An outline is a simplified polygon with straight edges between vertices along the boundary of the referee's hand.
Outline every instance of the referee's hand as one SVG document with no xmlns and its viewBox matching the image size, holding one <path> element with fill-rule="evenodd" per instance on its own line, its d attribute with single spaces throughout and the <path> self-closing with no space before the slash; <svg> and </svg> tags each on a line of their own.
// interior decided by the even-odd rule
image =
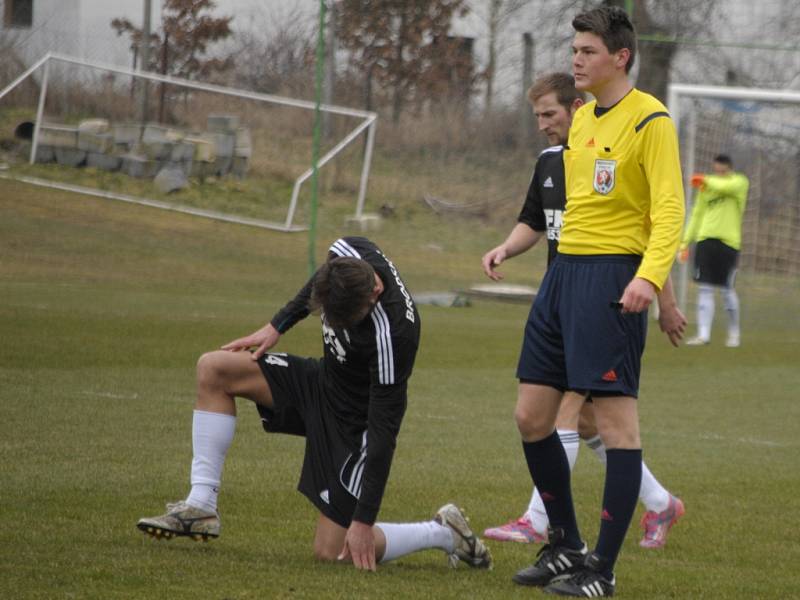
<svg viewBox="0 0 800 600">
<path fill-rule="evenodd" d="M 620 300 L 621 308 L 621 313 L 638 313 L 647 309 L 650 305 L 655 297 L 656 293 L 655 286 L 649 281 L 640 277 L 634 277 L 625 289 Z"/>
</svg>

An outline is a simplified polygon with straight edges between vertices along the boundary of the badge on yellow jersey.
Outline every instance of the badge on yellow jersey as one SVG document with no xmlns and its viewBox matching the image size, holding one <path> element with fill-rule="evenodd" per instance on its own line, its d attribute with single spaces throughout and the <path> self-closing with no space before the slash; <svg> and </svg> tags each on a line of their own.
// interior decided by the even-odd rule
<svg viewBox="0 0 800 600">
<path fill-rule="evenodd" d="M 594 190 L 601 194 L 605 195 L 613 190 L 616 182 L 615 173 L 617 161 L 613 160 L 595 159 L 594 182 Z"/>
</svg>

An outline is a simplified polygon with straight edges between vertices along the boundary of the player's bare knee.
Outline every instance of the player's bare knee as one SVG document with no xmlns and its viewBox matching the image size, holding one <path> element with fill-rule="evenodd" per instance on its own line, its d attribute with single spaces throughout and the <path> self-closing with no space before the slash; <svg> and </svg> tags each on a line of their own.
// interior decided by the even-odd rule
<svg viewBox="0 0 800 600">
<path fill-rule="evenodd" d="M 199 389 L 216 389 L 221 387 L 224 375 L 223 360 L 226 353 L 222 351 L 214 351 L 205 353 L 198 359 L 196 371 L 197 375 L 197 381 Z"/>
<path fill-rule="evenodd" d="M 521 436 L 524 441 L 535 441 L 547 437 L 553 430 L 552 424 L 545 421 L 542 416 L 534 411 L 528 406 L 522 406 L 518 405 L 515 410 L 514 417 Z"/>
</svg>

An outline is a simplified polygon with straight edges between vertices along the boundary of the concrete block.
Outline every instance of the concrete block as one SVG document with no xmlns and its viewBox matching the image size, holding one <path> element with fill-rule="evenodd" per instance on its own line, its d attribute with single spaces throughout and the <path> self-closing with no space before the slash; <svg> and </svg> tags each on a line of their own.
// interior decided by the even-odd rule
<svg viewBox="0 0 800 600">
<path fill-rule="evenodd" d="M 109 133 L 110 129 L 109 121 L 106 119 L 87 119 L 79 123 L 78 128 L 79 133 L 92 133 L 94 134 Z"/>
<path fill-rule="evenodd" d="M 252 142 L 250 132 L 250 130 L 246 128 L 241 128 L 236 131 L 235 138 L 234 157 L 246 157 L 248 158 L 252 156 Z"/>
<path fill-rule="evenodd" d="M 241 156 L 233 156 L 230 172 L 235 176 L 241 178 L 245 177 L 249 168 L 249 158 Z"/>
<path fill-rule="evenodd" d="M 188 180 L 184 172 L 179 164 L 171 163 L 159 171 L 154 180 L 155 185 L 161 192 L 168 193 L 178 191 L 188 186 Z"/>
<path fill-rule="evenodd" d="M 122 123 L 120 124 L 115 124 L 111 127 L 115 145 L 123 145 L 129 149 L 139 141 L 142 131 L 142 127 L 140 124 L 128 123 Z"/>
<path fill-rule="evenodd" d="M 75 167 L 81 166 L 86 162 L 87 152 L 73 147 L 68 147 L 56 146 L 54 150 L 57 162 L 62 165 L 66 166 Z"/>
<path fill-rule="evenodd" d="M 77 128 L 73 127 L 54 125 L 42 125 L 39 131 L 38 144 L 54 147 L 68 147 L 77 148 L 78 138 L 78 132 Z"/>
<path fill-rule="evenodd" d="M 213 162 L 216 156 L 213 142 L 200 137 L 188 137 L 184 139 L 184 143 L 191 143 L 194 147 L 193 159 L 196 161 L 207 162 Z"/>
<path fill-rule="evenodd" d="M 239 117 L 234 115 L 212 115 L 207 116 L 207 130 L 212 133 L 231 133 L 236 131 L 239 127 Z"/>
<path fill-rule="evenodd" d="M 121 156 L 106 153 L 90 152 L 87 153 L 87 166 L 97 168 L 106 171 L 114 171 L 119 170 L 122 164 L 122 160 Z"/>
<path fill-rule="evenodd" d="M 122 157 L 122 165 L 121 170 L 132 177 L 141 178 L 153 178 L 157 173 L 159 169 L 158 162 L 150 159 L 144 156 L 133 154 L 127 154 Z"/>
<path fill-rule="evenodd" d="M 53 146 L 39 144 L 37 145 L 36 154 L 33 160 L 37 163 L 50 163 L 56 160 Z"/>
<path fill-rule="evenodd" d="M 213 173 L 215 176 L 222 177 L 228 174 L 231 170 L 232 163 L 233 159 L 232 157 L 218 156 L 215 160 L 213 164 Z"/>
<path fill-rule="evenodd" d="M 171 160 L 176 162 L 191 161 L 195 152 L 195 147 L 193 143 L 183 140 L 174 144 L 170 157 Z"/>
<path fill-rule="evenodd" d="M 80 150 L 84 150 L 88 152 L 101 153 L 112 152 L 114 145 L 114 141 L 111 133 L 97 133 L 90 131 L 83 131 L 79 129 L 78 136 L 77 146 Z"/>
<path fill-rule="evenodd" d="M 224 133 L 209 133 L 208 136 L 213 141 L 214 145 L 215 154 L 217 158 L 222 157 L 230 158 L 230 157 L 234 156 L 234 152 L 236 141 L 236 137 L 234 134 Z"/>
</svg>

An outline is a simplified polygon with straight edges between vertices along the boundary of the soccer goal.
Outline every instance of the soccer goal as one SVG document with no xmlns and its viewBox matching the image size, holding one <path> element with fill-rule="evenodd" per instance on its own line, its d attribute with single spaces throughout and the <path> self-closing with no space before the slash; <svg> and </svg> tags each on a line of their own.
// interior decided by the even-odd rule
<svg viewBox="0 0 800 600">
<path fill-rule="evenodd" d="M 28 168 L 13 165 L 7 176 L 37 184 L 233 222 L 284 231 L 304 231 L 309 221 L 308 190 L 302 185 L 312 177 L 310 162 L 315 103 L 306 101 L 140 71 L 49 53 L 0 92 L 0 111 L 5 97 L 27 81 L 36 80 L 39 96 L 28 101 L 28 129 L 32 130 Z M 377 114 L 323 103 L 319 110 L 330 114 L 331 129 L 339 137 L 328 142 L 316 166 L 323 167 L 335 159 L 335 188 L 355 195 L 354 219 L 362 218 L 373 149 Z M 364 134 L 365 144 L 352 144 Z M 15 98 L 15 111 L 20 112 L 19 98 Z"/>
<path fill-rule="evenodd" d="M 735 170 L 742 172 L 750 179 L 750 190 L 744 218 L 739 268 L 744 271 L 786 278 L 800 276 L 800 141 L 800 92 L 728 87 L 670 84 L 668 94 L 668 106 L 678 131 L 687 202 L 687 219 L 693 205 L 693 189 L 688 185 L 692 172 L 710 172 L 713 156 L 726 154 L 732 157 Z M 690 265 L 679 265 L 677 277 L 677 292 L 679 305 L 686 306 Z"/>
</svg>

